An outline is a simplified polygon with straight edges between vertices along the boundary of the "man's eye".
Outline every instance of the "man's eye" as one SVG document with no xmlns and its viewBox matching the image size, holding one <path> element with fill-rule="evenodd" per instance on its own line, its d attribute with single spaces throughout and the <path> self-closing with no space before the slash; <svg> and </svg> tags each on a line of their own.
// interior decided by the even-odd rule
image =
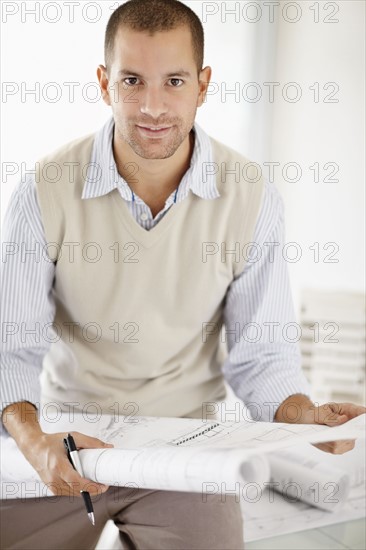
<svg viewBox="0 0 366 550">
<path fill-rule="evenodd" d="M 138 85 L 139 81 L 138 78 L 134 77 L 128 77 L 123 80 L 123 83 L 127 86 L 134 86 Z"/>
<path fill-rule="evenodd" d="M 183 80 L 177 78 L 173 78 L 169 80 L 169 81 L 172 87 L 179 87 L 183 84 Z"/>
</svg>

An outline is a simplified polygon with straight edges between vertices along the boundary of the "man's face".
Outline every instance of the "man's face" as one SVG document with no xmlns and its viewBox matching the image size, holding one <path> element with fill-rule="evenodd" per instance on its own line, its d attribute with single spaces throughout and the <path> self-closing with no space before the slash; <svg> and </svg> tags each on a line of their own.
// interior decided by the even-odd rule
<svg viewBox="0 0 366 550">
<path fill-rule="evenodd" d="M 110 70 L 110 78 L 108 83 L 105 71 L 97 70 L 105 102 L 112 107 L 118 137 L 128 144 L 137 155 L 146 159 L 163 159 L 171 157 L 188 137 L 194 123 L 197 109 L 203 103 L 211 71 L 207 68 L 203 70 L 198 77 L 189 27 L 183 26 L 174 30 L 156 33 L 152 36 L 147 33 L 135 31 L 125 28 L 120 29 L 116 36 L 113 60 Z"/>
</svg>

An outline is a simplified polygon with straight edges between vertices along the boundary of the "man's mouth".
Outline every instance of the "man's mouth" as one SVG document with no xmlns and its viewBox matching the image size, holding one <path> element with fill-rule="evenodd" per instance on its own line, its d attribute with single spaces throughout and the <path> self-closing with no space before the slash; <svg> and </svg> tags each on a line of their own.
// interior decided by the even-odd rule
<svg viewBox="0 0 366 550">
<path fill-rule="evenodd" d="M 161 138 L 168 134 L 172 127 L 173 126 L 149 126 L 137 125 L 137 127 L 142 135 L 149 137 Z"/>
</svg>

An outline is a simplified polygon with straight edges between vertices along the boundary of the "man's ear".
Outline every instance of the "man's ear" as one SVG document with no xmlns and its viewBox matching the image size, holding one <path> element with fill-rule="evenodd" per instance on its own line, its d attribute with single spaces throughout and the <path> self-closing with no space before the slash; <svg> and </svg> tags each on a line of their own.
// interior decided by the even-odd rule
<svg viewBox="0 0 366 550">
<path fill-rule="evenodd" d="M 200 107 L 204 102 L 206 98 L 208 87 L 210 83 L 212 72 L 211 67 L 208 66 L 206 67 L 200 71 L 199 78 L 199 88 L 198 103 L 198 107 Z"/>
<path fill-rule="evenodd" d="M 109 92 L 108 87 L 109 82 L 107 74 L 107 69 L 103 65 L 99 65 L 97 71 L 97 77 L 99 82 L 102 95 L 104 101 L 107 105 L 111 106 L 110 96 Z"/>
</svg>

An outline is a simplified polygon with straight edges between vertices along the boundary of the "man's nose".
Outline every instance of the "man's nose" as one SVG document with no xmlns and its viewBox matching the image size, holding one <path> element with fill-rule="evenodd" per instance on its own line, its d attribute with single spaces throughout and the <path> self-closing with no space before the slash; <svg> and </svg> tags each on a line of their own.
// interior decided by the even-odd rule
<svg viewBox="0 0 366 550">
<path fill-rule="evenodd" d="M 152 118 L 157 119 L 162 115 L 166 113 L 168 109 L 166 103 L 163 90 L 159 87 L 151 87 L 144 90 L 144 93 L 140 95 L 140 111 L 144 114 L 148 115 Z"/>
</svg>

